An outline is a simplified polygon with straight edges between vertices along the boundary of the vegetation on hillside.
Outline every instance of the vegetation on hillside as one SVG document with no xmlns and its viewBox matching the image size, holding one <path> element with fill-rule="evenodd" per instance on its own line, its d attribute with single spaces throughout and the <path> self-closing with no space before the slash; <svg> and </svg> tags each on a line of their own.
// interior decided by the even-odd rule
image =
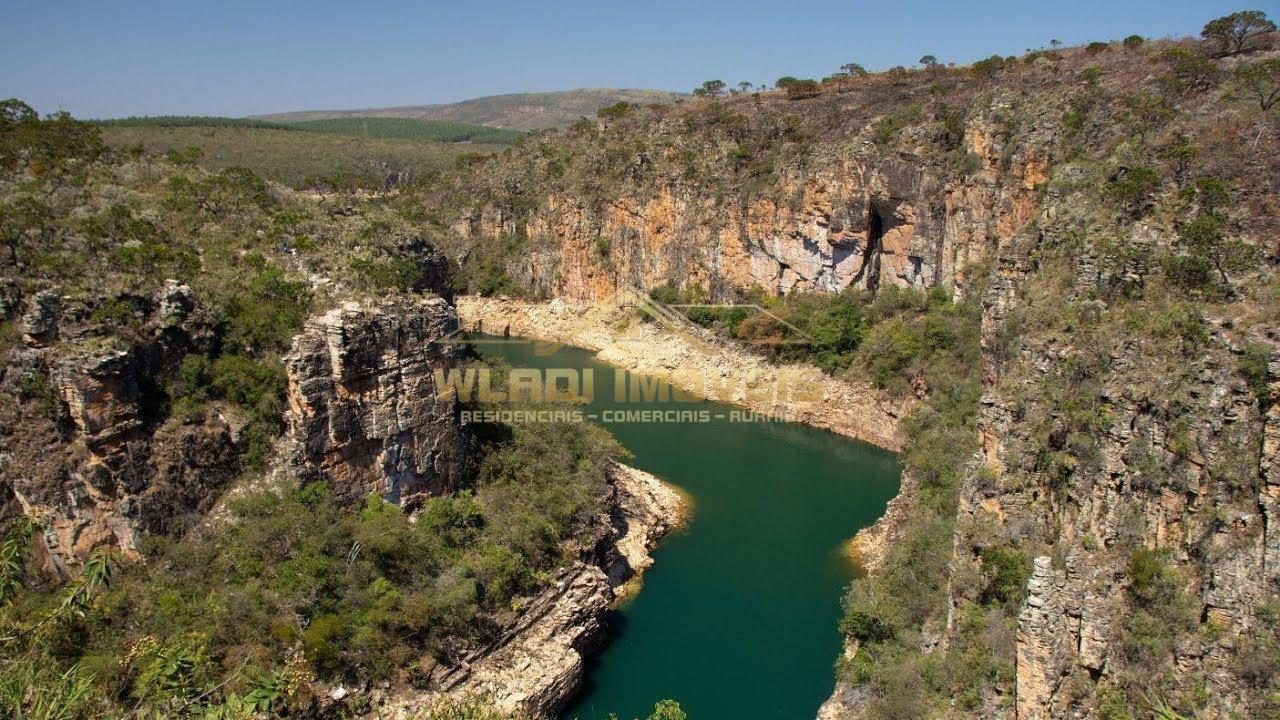
<svg viewBox="0 0 1280 720">
<path fill-rule="evenodd" d="M 301 189 L 343 190 L 378 189 L 424 180 L 471 156 L 498 151 L 503 145 L 360 136 L 322 132 L 304 132 L 289 128 L 228 125 L 182 125 L 122 124 L 103 127 L 102 137 L 110 146 L 126 152 L 168 154 L 174 161 L 192 163 L 216 170 L 243 166 L 268 179 Z"/>
<path fill-rule="evenodd" d="M 108 144 L 124 150 L 168 154 L 175 160 L 193 162 L 214 170 L 243 165 L 267 178 L 297 188 L 316 188 L 330 190 L 381 189 L 392 185 L 401 186 L 427 178 L 470 156 L 488 154 L 523 137 L 520 132 L 464 123 L 414 118 L 339 118 L 288 123 L 249 118 L 190 116 L 144 116 L 95 121 Z"/>
<path fill-rule="evenodd" d="M 965 300 L 954 303 L 949 288 L 775 298 L 758 291 L 731 298 L 761 303 L 771 314 L 691 309 L 691 320 L 750 343 L 778 360 L 802 360 L 919 401 L 907 420 L 904 465 L 920 489 L 881 571 L 851 585 L 841 630 L 860 647 L 838 673 L 866 690 L 872 718 L 917 718 L 1007 704 L 1012 687 L 1016 621 L 1035 554 L 1062 560 L 1044 527 L 1004 528 L 955 521 L 960 489 L 1043 488 L 1039 506 L 1071 502 L 1070 491 L 1109 471 L 1102 450 L 1116 391 L 1142 407 L 1174 459 L 1161 463 L 1137 440 L 1121 459 L 1139 491 L 1187 496 L 1202 477 L 1226 500 L 1257 504 L 1261 439 L 1243 423 L 1229 423 L 1213 441 L 1244 451 L 1213 455 L 1185 420 L 1204 408 L 1200 362 L 1247 398 L 1236 418 L 1272 407 L 1274 379 L 1266 347 L 1212 338 L 1257 338 L 1280 325 L 1280 288 L 1275 279 L 1280 132 L 1272 22 L 1255 10 L 1207 23 L 1202 40 L 1098 42 L 951 67 L 926 54 L 919 69 L 867 73 L 855 62 L 823 80 L 780 78 L 773 93 L 711 81 L 680 105 L 615 102 L 561 132 L 532 136 L 490 158 L 457 157 L 456 169 L 396 198 L 316 200 L 270 184 L 248 169 L 186 150 L 192 138 L 271 138 L 266 167 L 295 183 L 316 175 L 291 164 L 333 136 L 249 127 L 178 127 L 166 158 L 112 150 L 95 129 L 63 115 L 41 118 L 13 100 L 0 106 L 0 235 L 16 296 L 56 286 L 85 320 L 76 341 L 131 338 L 141 330 L 137 299 L 152 297 L 169 277 L 191 284 L 217 342 L 164 369 L 155 392 L 158 423 L 183 423 L 227 407 L 245 421 L 240 460 L 249 474 L 260 470 L 279 431 L 280 354 L 303 317 L 347 293 L 413 291 L 421 282 L 403 259 L 405 243 L 425 233 L 447 245 L 458 268 L 457 286 L 481 293 L 537 293 L 516 266 L 545 248 L 524 223 L 551 196 L 569 195 L 596 206 L 678 184 L 698 188 L 708 204 L 766 198 L 782 205 L 797 201 L 782 179 L 850 151 L 907 157 L 946 183 L 988 183 L 1012 166 L 1017 150 L 1037 142 L 1054 160 L 1044 194 L 1056 211 L 1027 225 L 986 268 L 965 268 Z M 488 428 L 480 474 L 465 492 L 428 501 L 417 524 L 377 499 L 350 513 L 316 486 L 241 498 L 226 526 L 153 543 L 147 565 L 121 569 L 98 557 L 80 579 L 58 588 L 20 560 L 33 528 L 14 521 L 0 553 L 0 702 L 10 715 L 50 706 L 71 717 L 138 708 L 165 716 L 296 706 L 309 679 L 356 681 L 421 677 L 409 660 L 482 641 L 571 555 L 600 492 L 598 465 L 619 452 L 607 436 L 575 427 Z M 1142 544 L 1140 531 L 1126 528 L 1105 551 L 1122 560 L 1124 591 L 1105 677 L 1073 667 L 1063 686 L 1094 688 L 1097 713 L 1106 718 L 1194 716 L 1204 706 L 1206 678 L 1190 677 L 1175 661 L 1180 646 L 1219 641 L 1222 631 L 1188 582 L 1214 562 L 1210 546 L 1182 560 Z M 1251 636 L 1229 639 L 1255 717 L 1277 716 L 1280 614 L 1270 605 L 1255 614 Z M 1001 439 L 1020 463 L 1000 474 L 974 457 L 982 392 L 1006 401 L 1022 431 Z M 1029 274 L 1014 310 L 979 340 L 985 281 L 998 269 Z M 49 429 L 40 387 L 0 404 L 0 426 Z M 452 223 L 481 207 L 497 209 L 504 227 L 498 240 L 454 236 Z M 330 176 L 367 160 L 350 151 L 308 159 Z M 653 291 L 659 301 L 701 302 L 709 292 L 666 285 Z M 999 142 L 982 156 L 964 139 L 979 123 Z M 127 125 L 106 130 L 117 147 L 130 142 Z M 9 347 L 17 337 L 11 321 L 0 336 Z M 948 645 L 933 649 L 949 620 Z"/>
<path fill-rule="evenodd" d="M 232 165 L 214 173 L 192 164 L 187 156 L 153 157 L 113 151 L 100 140 L 98 128 L 60 116 L 41 119 L 17 101 L 8 101 L 0 134 L 0 227 L 8 265 L 3 276 L 9 292 L 20 298 L 57 287 L 68 309 L 77 309 L 84 326 L 67 331 L 68 346 L 93 345 L 103 335 L 131 343 L 146 335 L 149 303 L 171 279 L 191 286 L 196 306 L 194 324 L 218 339 L 201 343 L 178 364 L 156 368 L 148 401 L 158 411 L 148 422 L 161 425 L 170 414 L 189 422 L 229 405 L 246 424 L 241 445 L 247 467 L 259 468 L 273 437 L 280 432 L 284 382 L 280 359 L 308 313 L 345 293 L 413 290 L 422 283 L 415 273 L 382 271 L 403 260 L 401 248 L 417 236 L 411 223 L 374 205 L 346 199 L 329 206 L 269 184 L 247 168 Z M 329 277 L 329 283 L 316 287 L 308 278 Z M 3 405 L 5 416 L 22 408 Z M 8 333 L 6 347 L 17 338 Z"/>
<path fill-rule="evenodd" d="M 133 116 L 124 118 L 87 121 L 104 128 L 128 127 L 133 128 L 191 128 L 195 127 L 294 130 L 371 138 L 421 140 L 449 143 L 466 142 L 493 144 L 511 144 L 524 135 L 520 132 L 476 124 L 419 118 L 370 118 L 364 117 L 334 118 L 289 122 L 276 122 L 253 118 L 241 118 L 214 116 Z"/>
<path fill-rule="evenodd" d="M 289 123 L 285 126 L 305 131 L 374 138 L 424 140 L 447 143 L 466 142 L 499 145 L 510 145 L 524 136 L 521 132 L 475 124 L 428 119 L 410 118 L 333 118 Z"/>
<path fill-rule="evenodd" d="M 125 118 L 104 119 L 87 121 L 101 127 L 231 127 L 269 129 L 289 129 L 291 125 L 250 118 L 239 118 L 216 116 L 186 116 L 167 115 L 163 116 L 132 116 Z"/>
<path fill-rule="evenodd" d="M 930 621 L 935 623 L 946 596 L 958 494 L 976 441 L 976 414 L 982 387 L 979 379 L 978 310 L 972 303 L 957 305 L 935 299 L 888 303 L 873 315 L 879 318 L 861 355 L 862 365 L 883 388 L 927 388 L 925 399 L 902 423 L 908 438 L 901 457 L 918 490 L 901 527 L 901 541 L 890 546 L 879 571 L 853 582 L 846 597 L 841 633 L 859 643 L 858 653 L 839 664 L 840 679 L 869 687 L 873 700 L 868 713 L 877 718 L 923 717 L 939 704 L 953 699 L 963 709 L 977 708 L 979 690 L 986 684 L 1010 680 L 1012 671 L 1007 617 L 1021 602 L 1027 557 L 995 549 L 983 561 L 993 567 L 983 606 L 968 607 L 959 619 L 961 641 L 940 658 L 922 651 L 922 635 Z"/>
<path fill-rule="evenodd" d="M 621 452 L 607 432 L 595 426 L 541 423 L 493 429 L 474 488 L 452 495 L 427 499 L 413 517 L 372 495 L 358 510 L 334 501 L 323 484 L 249 494 L 230 501 L 231 518 L 205 531 L 178 538 L 154 537 L 146 550 L 147 562 L 112 569 L 70 614 L 63 610 L 71 589 L 17 591 L 0 608 L 0 635 L 11 637 L 0 654 L 5 675 L 39 667 L 74 676 L 93 689 L 75 716 L 125 715 L 132 706 L 169 717 L 200 716 L 214 708 L 231 708 L 256 693 L 271 692 L 264 708 L 281 713 L 310 704 L 310 682 L 357 684 L 391 679 L 422 684 L 436 659 L 456 661 L 459 651 L 489 641 L 518 611 L 520 598 L 545 585 L 557 568 L 578 557 L 574 540 L 598 514 L 606 463 Z M 39 588 L 46 581 L 18 562 L 8 582 Z M 32 708 L 32 702 L 19 696 L 3 708 L 10 713 Z M 23 542 L 24 525 L 9 540 Z"/>
</svg>

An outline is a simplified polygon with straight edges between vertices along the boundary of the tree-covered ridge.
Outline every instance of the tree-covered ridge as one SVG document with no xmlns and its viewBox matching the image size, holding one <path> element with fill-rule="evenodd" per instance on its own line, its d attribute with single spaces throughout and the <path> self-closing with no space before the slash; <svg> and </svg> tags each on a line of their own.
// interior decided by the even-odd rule
<svg viewBox="0 0 1280 720">
<path fill-rule="evenodd" d="M 638 89 L 585 88 L 574 90 L 507 94 L 474 98 L 453 103 L 345 110 L 324 110 L 285 112 L 262 115 L 257 118 L 277 122 L 293 122 L 339 118 L 403 118 L 428 119 L 481 125 L 524 132 L 529 132 L 562 127 L 584 116 L 590 116 L 600 108 L 618 102 L 640 103 L 669 102 L 679 98 L 679 94 L 665 91 Z"/>
<path fill-rule="evenodd" d="M 216 116 L 159 115 L 161 116 L 133 116 L 122 118 L 101 119 L 88 122 L 103 127 L 237 127 L 267 129 L 290 129 L 291 125 L 250 118 L 240 118 Z"/>
<path fill-rule="evenodd" d="M 160 128 L 225 127 L 284 130 L 296 130 L 373 138 L 419 140 L 449 143 L 462 142 L 509 144 L 524 136 L 522 132 L 469 123 L 421 118 L 333 118 L 287 122 L 277 122 L 253 118 L 240 118 L 216 116 L 186 116 L 162 115 L 93 120 L 88 122 L 104 128 L 135 128 L 156 127 Z"/>
<path fill-rule="evenodd" d="M 90 121 L 103 130 L 102 136 L 109 146 L 131 153 L 163 153 L 217 170 L 240 166 L 251 168 L 262 177 L 302 189 L 386 189 L 421 182 L 465 157 L 493 152 L 520 139 L 524 133 L 468 123 L 412 118 L 341 118 L 285 123 L 259 119 L 206 116 L 139 116 Z"/>
<path fill-rule="evenodd" d="M 284 125 L 306 131 L 376 138 L 426 140 L 449 143 L 467 142 L 504 145 L 512 144 L 525 134 L 517 131 L 468 123 L 418 118 L 331 118 L 325 119 L 292 122 Z"/>
<path fill-rule="evenodd" d="M 195 162 L 209 169 L 219 170 L 231 167 L 248 167 L 264 178 L 299 189 L 325 192 L 342 191 L 386 191 L 424 182 L 462 160 L 499 150 L 503 145 L 486 142 L 457 142 L 365 136 L 359 131 L 347 134 L 299 131 L 290 127 L 255 127 L 236 124 L 192 125 L 112 124 L 103 128 L 102 138 L 113 148 L 136 155 L 160 154 Z"/>
</svg>

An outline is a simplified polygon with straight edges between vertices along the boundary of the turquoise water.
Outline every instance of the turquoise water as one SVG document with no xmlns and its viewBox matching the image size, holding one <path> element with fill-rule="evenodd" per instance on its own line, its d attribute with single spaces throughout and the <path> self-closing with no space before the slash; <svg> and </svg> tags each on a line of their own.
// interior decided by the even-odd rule
<svg viewBox="0 0 1280 720">
<path fill-rule="evenodd" d="M 713 403 L 657 402 L 621 406 L 614 401 L 615 370 L 583 351 L 522 342 L 482 346 L 518 368 L 594 368 L 596 398 L 585 411 L 596 416 L 619 408 L 708 410 L 712 423 L 603 423 L 635 457 L 628 462 L 684 489 L 694 499 L 694 519 L 686 531 L 668 538 L 654 554 L 655 564 L 645 575 L 642 592 L 611 618 L 611 644 L 590 663 L 586 688 L 561 719 L 596 720 L 615 713 L 624 720 L 646 717 L 657 700 L 671 698 L 680 702 L 692 720 L 810 719 L 833 688 L 832 666 L 841 649 L 837 629 L 842 591 L 852 577 L 852 567 L 839 553 L 843 542 L 879 517 L 898 488 L 899 467 L 894 455 L 862 443 L 798 424 L 714 420 L 737 409 Z"/>
</svg>

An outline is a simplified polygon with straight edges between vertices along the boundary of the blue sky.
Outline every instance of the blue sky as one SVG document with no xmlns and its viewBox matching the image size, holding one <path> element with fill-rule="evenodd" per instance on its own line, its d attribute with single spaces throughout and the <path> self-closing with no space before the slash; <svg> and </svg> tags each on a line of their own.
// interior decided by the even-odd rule
<svg viewBox="0 0 1280 720">
<path fill-rule="evenodd" d="M 592 87 L 640 87 L 687 91 L 707 79 L 769 83 L 782 75 L 821 76 L 852 60 L 874 70 L 913 62 L 927 52 L 946 62 L 966 63 L 995 53 L 1012 54 L 1059 39 L 1070 44 L 1137 33 L 1150 37 L 1196 34 L 1206 20 L 1235 10 L 1260 8 L 1280 16 L 1275 0 L 1170 0 L 1043 2 L 800 0 L 767 2 L 636 0 L 620 3 L 543 0 L 447 2 L 312 1 L 303 3 L 227 0 L 201 2 L 4 0 L 0 4 L 0 97 L 17 96 L 44 112 L 65 108 L 80 117 L 111 117 L 135 114 L 193 114 L 238 115 L 300 109 L 343 108 L 445 102 L 498 93 Z"/>
</svg>

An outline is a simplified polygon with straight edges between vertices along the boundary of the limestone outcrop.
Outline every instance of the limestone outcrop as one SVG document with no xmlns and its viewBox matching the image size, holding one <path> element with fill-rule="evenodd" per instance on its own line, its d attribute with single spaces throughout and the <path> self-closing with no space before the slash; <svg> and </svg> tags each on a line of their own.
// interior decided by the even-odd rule
<svg viewBox="0 0 1280 720">
<path fill-rule="evenodd" d="M 602 647 L 606 638 L 605 615 L 614 597 L 613 589 L 603 571 L 594 565 L 579 563 L 562 573 L 547 590 L 535 597 L 522 612 L 519 620 L 497 643 L 480 649 L 460 665 L 443 676 L 438 683 L 440 691 L 461 696 L 483 696 L 502 712 L 524 712 L 536 717 L 552 717 L 567 704 L 579 688 L 584 675 L 585 659 Z"/>
<path fill-rule="evenodd" d="M 424 495 L 451 490 L 462 480 L 469 455 L 467 434 L 458 422 L 456 399 L 438 393 L 433 372 L 456 366 L 460 346 L 436 342 L 458 329 L 455 311 L 441 298 L 402 298 L 373 303 L 348 302 L 310 321 L 295 340 L 285 363 L 288 380 L 288 466 L 299 478 L 324 478 L 340 496 L 357 499 L 373 492 L 396 504 L 409 505 Z"/>
<path fill-rule="evenodd" d="M 610 585 L 615 588 L 617 596 L 622 597 L 637 591 L 641 575 L 654 563 L 650 553 L 667 534 L 689 521 L 692 510 L 687 499 L 677 490 L 649 473 L 620 463 L 615 463 L 610 474 L 613 497 L 610 503 L 610 532 L 603 563 Z"/>
<path fill-rule="evenodd" d="M 882 285 L 929 287 L 943 282 L 965 287 L 964 266 L 987 257 L 996 243 L 1011 236 L 1034 217 L 1037 189 L 1045 182 L 1049 156 L 1041 146 L 1020 147 L 1007 158 L 1003 131 L 988 117 L 979 117 L 966 128 L 964 144 L 982 168 L 963 184 L 946 184 L 938 170 L 915 158 L 891 156 L 859 145 L 834 145 L 805 167 L 784 169 L 766 193 L 726 197 L 703 184 L 676 177 L 655 185 L 628 186 L 602 204 L 598 198 L 553 194 L 543 198 L 531 215 L 518 217 L 500 207 L 477 206 L 453 227 L 460 236 L 492 240 L 502 236 L 526 236 L 537 250 L 508 260 L 509 273 L 531 291 L 572 300 L 608 300 L 621 290 L 635 286 L 646 290 L 662 284 L 706 289 L 715 297 L 757 289 L 780 295 L 798 291 L 839 291 L 849 287 L 873 290 Z"/>
<path fill-rule="evenodd" d="M 112 547 L 125 558 L 135 557 L 137 542 L 145 532 L 173 531 L 188 527 L 200 517 L 240 467 L 232 425 L 216 413 L 182 422 L 158 423 L 148 406 L 155 401 L 155 376 L 206 340 L 199 320 L 190 317 L 194 307 L 189 287 L 170 281 L 156 298 L 137 300 L 147 322 L 132 340 L 100 335 L 79 321 L 78 309 L 69 307 L 54 289 L 33 294 L 23 319 L 23 345 L 14 351 L 2 378 L 14 397 L 28 401 L 3 406 L 6 443 L 0 458 L 0 482 L 16 509 L 36 518 L 42 526 L 37 549 L 44 565 L 64 577 L 72 575 L 83 559 L 98 548 Z"/>
</svg>

